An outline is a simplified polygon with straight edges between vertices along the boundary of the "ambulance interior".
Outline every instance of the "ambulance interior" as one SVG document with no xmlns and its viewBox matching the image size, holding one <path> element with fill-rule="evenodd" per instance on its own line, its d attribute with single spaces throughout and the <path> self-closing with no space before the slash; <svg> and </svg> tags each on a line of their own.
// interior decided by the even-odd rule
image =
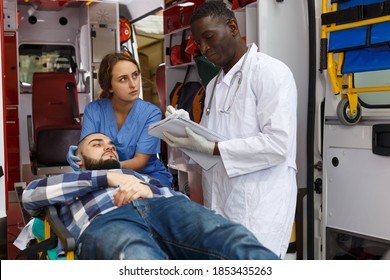
<svg viewBox="0 0 390 280">
<path fill-rule="evenodd" d="M 297 173 L 298 192 L 295 224 L 291 239 L 290 258 L 295 259 L 381 259 L 390 249 L 390 225 L 388 221 L 390 188 L 386 187 L 389 181 L 390 97 L 389 83 L 390 65 L 374 71 L 361 71 L 354 73 L 341 73 L 342 51 L 327 51 L 324 47 L 331 32 L 338 31 L 334 23 L 321 24 L 321 14 L 337 11 L 338 2 L 352 2 L 360 6 L 388 2 L 381 0 L 322 0 L 270 1 L 256 1 L 234 11 L 246 42 L 256 42 L 260 50 L 285 62 L 292 70 L 298 88 Z M 100 90 L 97 80 L 98 65 L 105 53 L 113 51 L 128 51 L 139 61 L 142 72 L 142 98 L 160 107 L 163 113 L 170 91 L 178 81 L 182 81 L 188 65 L 195 65 L 194 61 L 180 65 L 171 65 L 169 59 L 170 37 L 174 44 L 180 44 L 183 32 L 188 26 L 171 29 L 166 19 L 171 7 L 192 1 L 132 0 L 57 1 L 45 0 L 3 0 L 2 5 L 4 19 L 2 53 L 4 62 L 3 97 L 5 141 L 0 150 L 5 155 L 2 164 L 8 180 L 1 176 L 0 185 L 6 186 L 0 204 L 5 213 L 0 217 L 0 233 L 2 259 L 13 259 L 18 252 L 13 242 L 29 218 L 20 206 L 20 193 L 29 181 L 52 174 L 72 171 L 66 164 L 32 167 L 28 117 L 33 114 L 32 99 L 34 72 L 73 73 L 77 93 L 78 113 L 81 119 L 85 105 L 97 98 Z M 161 157 L 174 175 L 176 186 L 197 202 L 202 203 L 201 169 L 198 165 L 188 164 L 180 152 L 162 146 Z M 390 24 L 388 12 L 378 20 L 367 24 Z M 390 42 L 389 29 L 384 28 L 385 45 Z M 198 74 L 192 69 L 189 80 L 199 80 Z M 121 16 L 128 20 L 121 23 Z"/>
<path fill-rule="evenodd" d="M 164 62 L 163 48 L 164 40 L 162 20 L 162 1 L 150 1 L 141 5 L 139 1 L 29 1 L 19 0 L 17 1 L 3 1 L 3 10 L 5 15 L 4 38 L 5 62 L 7 66 L 5 72 L 7 78 L 5 85 L 7 94 L 5 104 L 7 119 L 7 138 L 8 142 L 7 161 L 8 188 L 6 202 L 7 221 L 2 222 L 2 228 L 8 229 L 2 233 L 2 252 L 6 259 L 13 259 L 19 250 L 11 244 L 30 217 L 18 206 L 22 189 L 32 180 L 54 174 L 73 171 L 66 162 L 48 162 L 55 157 L 63 157 L 64 151 L 47 152 L 42 164 L 35 162 L 43 154 L 37 151 L 34 157 L 33 138 L 37 134 L 33 116 L 33 110 L 47 111 L 45 118 L 53 120 L 46 108 L 39 106 L 35 109 L 35 102 L 51 104 L 54 112 L 65 105 L 56 95 L 61 91 L 66 91 L 64 77 L 72 77 L 69 81 L 75 86 L 77 113 L 81 122 L 85 104 L 97 98 L 100 90 L 96 77 L 100 60 L 106 52 L 127 50 L 139 61 L 142 71 L 142 84 L 141 97 L 159 107 L 160 103 L 155 84 L 156 79 L 155 74 L 158 66 Z M 35 73 L 42 73 L 41 84 L 38 96 L 48 95 L 51 101 L 34 100 L 32 92 L 37 89 L 33 84 Z M 62 129 L 63 136 L 53 137 L 53 131 L 45 141 L 45 148 L 63 143 L 66 137 Z M 74 128 L 71 142 L 79 137 L 80 131 Z M 71 124 L 66 124 L 66 136 L 69 132 Z M 75 109 L 69 107 L 65 113 L 71 113 Z M 125 24 L 121 25 L 122 17 L 126 18 Z M 58 90 L 53 91 L 58 86 Z"/>
</svg>

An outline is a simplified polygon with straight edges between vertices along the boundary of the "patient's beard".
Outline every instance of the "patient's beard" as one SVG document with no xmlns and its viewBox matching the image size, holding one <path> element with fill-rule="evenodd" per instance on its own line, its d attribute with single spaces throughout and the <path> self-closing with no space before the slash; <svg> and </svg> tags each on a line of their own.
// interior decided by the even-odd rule
<svg viewBox="0 0 390 280">
<path fill-rule="evenodd" d="M 104 159 L 97 160 L 89 158 L 90 157 L 83 156 L 85 169 L 88 170 L 100 170 L 115 169 L 119 169 L 121 168 L 120 164 L 117 160 L 113 159 L 109 159 L 103 160 Z"/>
</svg>

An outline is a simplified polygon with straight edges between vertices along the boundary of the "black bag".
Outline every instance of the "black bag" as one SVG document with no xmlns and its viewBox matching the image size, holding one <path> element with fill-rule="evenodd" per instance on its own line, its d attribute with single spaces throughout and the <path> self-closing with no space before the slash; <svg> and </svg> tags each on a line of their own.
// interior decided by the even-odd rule
<svg viewBox="0 0 390 280">
<path fill-rule="evenodd" d="M 183 82 L 177 82 L 170 94 L 170 104 L 177 109 L 184 109 L 189 113 L 190 119 L 197 123 L 199 123 L 201 119 L 203 111 L 205 95 L 205 90 L 203 86 L 200 82 L 194 81 L 186 82 L 189 73 L 192 65 L 188 65 L 186 73 Z"/>
</svg>

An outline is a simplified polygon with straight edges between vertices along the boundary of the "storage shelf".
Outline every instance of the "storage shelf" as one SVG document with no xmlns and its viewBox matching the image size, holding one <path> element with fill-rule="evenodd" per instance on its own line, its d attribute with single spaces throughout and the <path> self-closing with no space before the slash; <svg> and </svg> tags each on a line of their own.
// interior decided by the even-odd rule
<svg viewBox="0 0 390 280">
<path fill-rule="evenodd" d="M 171 32 L 164 34 L 166 36 L 170 36 L 168 35 L 175 34 L 181 32 L 190 28 L 189 26 L 184 26 L 186 27 L 182 27 L 171 31 Z"/>
<path fill-rule="evenodd" d="M 176 65 L 170 65 L 166 64 L 166 69 L 176 69 L 185 68 L 189 65 L 195 65 L 195 62 L 192 61 L 192 62 L 185 63 Z"/>
</svg>

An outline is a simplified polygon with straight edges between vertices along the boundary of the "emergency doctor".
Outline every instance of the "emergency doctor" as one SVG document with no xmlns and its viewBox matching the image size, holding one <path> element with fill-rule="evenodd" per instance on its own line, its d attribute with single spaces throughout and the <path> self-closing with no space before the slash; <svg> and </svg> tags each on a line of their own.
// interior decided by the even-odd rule
<svg viewBox="0 0 390 280">
<path fill-rule="evenodd" d="M 187 137 L 175 137 L 164 131 L 166 142 L 172 147 L 185 148 L 212 155 L 220 155 L 221 160 L 211 168 L 202 172 L 202 181 L 205 205 L 230 220 L 241 223 L 252 231 L 263 244 L 282 258 L 285 256 L 291 235 L 295 212 L 297 191 L 296 180 L 296 164 L 297 90 L 292 73 L 284 63 L 258 51 L 256 44 L 247 46 L 241 37 L 235 15 L 223 1 L 208 1 L 193 12 L 191 19 L 191 30 L 194 40 L 205 57 L 214 64 L 222 68 L 219 73 L 206 87 L 206 99 L 201 124 L 211 130 L 223 136 L 228 140 L 216 143 L 209 141 L 187 128 Z M 175 109 L 169 105 L 166 115 L 174 113 Z"/>
</svg>

